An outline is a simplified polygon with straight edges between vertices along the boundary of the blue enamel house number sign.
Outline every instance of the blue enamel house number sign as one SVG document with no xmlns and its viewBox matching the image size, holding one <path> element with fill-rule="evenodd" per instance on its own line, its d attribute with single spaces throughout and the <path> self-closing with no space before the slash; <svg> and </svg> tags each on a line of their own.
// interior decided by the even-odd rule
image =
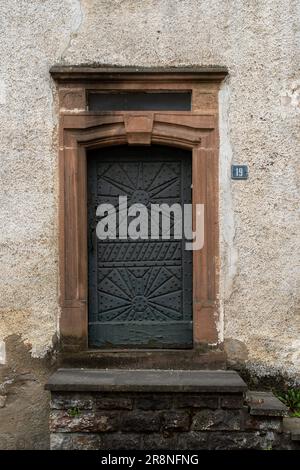
<svg viewBox="0 0 300 470">
<path fill-rule="evenodd" d="M 243 180 L 248 179 L 248 166 L 246 165 L 232 165 L 231 168 L 231 178 L 237 180 Z"/>
</svg>

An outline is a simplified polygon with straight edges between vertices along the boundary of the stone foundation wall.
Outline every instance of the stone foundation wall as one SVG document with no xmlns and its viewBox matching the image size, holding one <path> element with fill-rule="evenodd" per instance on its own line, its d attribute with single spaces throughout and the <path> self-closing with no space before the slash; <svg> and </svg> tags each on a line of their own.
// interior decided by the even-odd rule
<svg viewBox="0 0 300 470">
<path fill-rule="evenodd" d="M 189 450 L 196 449 L 292 449 L 300 448 L 297 442 L 291 440 L 289 435 L 283 432 L 282 417 L 283 411 L 276 409 L 259 411 L 245 399 L 242 393 L 231 394 L 157 393 L 103 393 L 98 392 L 86 393 L 52 392 L 50 420 L 51 449 L 104 449 L 108 450 L 125 449 L 144 449 L 148 450 L 163 449 Z"/>
</svg>

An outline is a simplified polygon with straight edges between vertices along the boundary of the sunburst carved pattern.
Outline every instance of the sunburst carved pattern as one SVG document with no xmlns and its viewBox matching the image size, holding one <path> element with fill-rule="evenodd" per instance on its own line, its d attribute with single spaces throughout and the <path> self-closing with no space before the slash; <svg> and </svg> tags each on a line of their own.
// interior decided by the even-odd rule
<svg viewBox="0 0 300 470">
<path fill-rule="evenodd" d="M 154 162 L 128 161 L 126 162 L 100 163 L 98 167 L 98 188 L 97 203 L 100 204 L 104 200 L 114 205 L 117 209 L 118 219 L 118 224 L 122 222 L 126 216 L 125 212 L 118 212 L 118 200 L 119 196 L 127 196 L 128 206 L 139 202 L 149 208 L 151 204 L 156 204 L 167 203 L 172 204 L 181 202 L 181 162 L 170 162 L 162 161 Z M 174 223 L 171 217 L 170 226 L 172 231 Z M 161 235 L 161 226 L 159 229 Z"/>
<path fill-rule="evenodd" d="M 99 275 L 98 288 L 98 304 L 99 308 L 98 321 L 156 321 L 181 320 L 182 316 L 182 312 L 181 308 L 182 304 L 181 267 L 161 267 L 146 267 L 138 268 L 130 267 L 124 268 L 102 269 Z"/>
<path fill-rule="evenodd" d="M 161 202 L 165 199 L 176 199 L 180 198 L 180 188 L 181 162 L 143 162 L 139 161 L 135 162 L 122 161 L 113 163 L 108 162 L 99 164 L 98 169 L 98 177 L 99 189 L 98 196 L 102 202 L 104 198 L 117 198 L 121 195 L 128 196 L 129 203 L 141 202 L 145 204 Z"/>
</svg>

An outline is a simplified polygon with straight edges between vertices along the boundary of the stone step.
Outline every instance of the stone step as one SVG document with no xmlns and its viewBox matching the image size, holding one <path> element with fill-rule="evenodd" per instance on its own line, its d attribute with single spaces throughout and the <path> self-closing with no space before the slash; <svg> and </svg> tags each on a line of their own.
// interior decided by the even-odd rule
<svg viewBox="0 0 300 470">
<path fill-rule="evenodd" d="M 247 390 L 247 386 L 237 372 L 220 370 L 213 371 L 201 370 L 121 370 L 117 369 L 113 370 L 87 369 L 62 369 L 57 370 L 49 379 L 46 385 L 46 389 L 53 391 L 69 391 L 76 392 L 84 391 L 135 392 L 174 392 L 179 393 L 186 392 L 209 393 L 227 393 L 242 394 Z"/>
<path fill-rule="evenodd" d="M 272 392 L 248 391 L 246 397 L 246 403 L 249 405 L 250 415 L 257 416 L 284 417 L 288 415 L 288 409 L 279 399 L 274 396 Z"/>
<path fill-rule="evenodd" d="M 81 352 L 61 353 L 59 357 L 59 367 L 66 368 L 119 369 L 161 369 L 168 370 L 173 369 L 174 363 L 179 370 L 226 370 L 226 357 L 225 352 L 217 349 L 201 350 L 198 348 L 195 350 L 159 350 L 102 350 L 100 353 L 99 350 L 90 350 Z"/>
</svg>

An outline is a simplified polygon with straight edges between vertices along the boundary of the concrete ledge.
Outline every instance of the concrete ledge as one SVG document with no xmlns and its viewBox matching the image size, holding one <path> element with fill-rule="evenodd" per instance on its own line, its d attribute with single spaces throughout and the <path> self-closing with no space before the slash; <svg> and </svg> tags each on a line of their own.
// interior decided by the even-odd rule
<svg viewBox="0 0 300 470">
<path fill-rule="evenodd" d="M 126 391 L 135 392 L 210 392 L 242 393 L 247 390 L 247 385 L 235 371 L 209 371 L 203 370 L 199 371 L 189 370 L 109 370 L 84 369 L 59 369 L 50 377 L 45 389 L 53 391 L 115 391 L 122 392 Z"/>
</svg>

